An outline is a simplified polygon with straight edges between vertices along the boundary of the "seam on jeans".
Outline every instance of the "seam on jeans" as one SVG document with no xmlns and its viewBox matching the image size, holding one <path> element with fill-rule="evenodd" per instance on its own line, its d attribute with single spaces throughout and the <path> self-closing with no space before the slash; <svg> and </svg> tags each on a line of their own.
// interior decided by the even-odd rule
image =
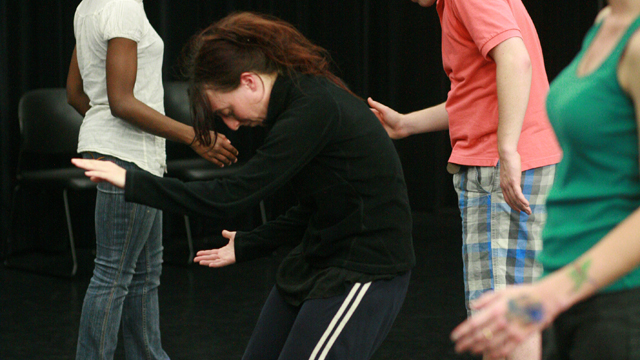
<svg viewBox="0 0 640 360">
<path fill-rule="evenodd" d="M 123 248 L 122 256 L 121 256 L 118 270 L 115 282 L 113 285 L 109 299 L 107 308 L 107 312 L 104 319 L 102 330 L 102 334 L 100 342 L 100 354 L 103 354 L 104 350 L 105 334 L 111 307 L 113 302 L 113 299 L 118 282 L 121 281 L 122 274 L 122 270 L 124 265 L 124 259 L 126 258 L 128 246 L 131 238 L 131 228 L 129 228 Z M 137 209 L 137 205 L 134 202 L 132 211 L 130 220 L 134 220 L 131 218 L 135 217 L 135 213 Z"/>
<path fill-rule="evenodd" d="M 146 266 L 145 281 L 143 286 L 142 301 L 142 307 L 143 329 L 143 335 L 145 342 L 145 348 L 147 359 L 151 359 L 151 352 L 149 343 L 150 343 L 148 336 L 147 327 L 147 301 L 148 285 L 150 273 L 150 264 L 148 243 L 149 237 L 147 237 L 147 241 L 143 248 L 145 259 Z"/>
</svg>

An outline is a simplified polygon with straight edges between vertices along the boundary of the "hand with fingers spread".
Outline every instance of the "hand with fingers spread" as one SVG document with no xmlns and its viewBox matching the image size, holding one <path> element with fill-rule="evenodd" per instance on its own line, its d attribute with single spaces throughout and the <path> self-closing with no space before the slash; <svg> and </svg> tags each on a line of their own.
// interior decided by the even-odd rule
<svg viewBox="0 0 640 360">
<path fill-rule="evenodd" d="M 402 115 L 396 111 L 380 103 L 375 101 L 371 98 L 368 98 L 368 103 L 372 111 L 377 117 L 380 121 L 389 135 L 390 138 L 395 139 L 400 139 L 405 137 L 409 135 L 403 128 Z"/>
<path fill-rule="evenodd" d="M 214 132 L 211 132 L 211 139 L 216 141 L 212 145 L 208 146 L 203 145 L 197 138 L 190 145 L 193 150 L 205 159 L 221 167 L 235 163 L 237 160 L 238 151 L 231 143 L 229 139 L 224 135 L 218 132 L 216 139 Z"/>
<path fill-rule="evenodd" d="M 529 202 L 524 195 L 521 186 L 521 160 L 520 156 L 516 151 L 512 154 L 508 155 L 501 155 L 500 160 L 500 186 L 502 190 L 504 198 L 507 203 L 513 210 L 522 211 L 531 216 L 531 210 Z"/>
<path fill-rule="evenodd" d="M 90 178 L 91 181 L 98 182 L 106 181 L 120 188 L 124 188 L 126 177 L 126 170 L 123 168 L 110 161 L 83 159 L 75 158 L 71 160 L 74 165 L 85 170 L 86 170 L 85 175 Z"/>
<path fill-rule="evenodd" d="M 476 354 L 483 354 L 490 359 L 496 359 L 503 358 L 509 354 L 521 343 L 533 334 L 540 331 L 550 324 L 560 311 L 560 306 L 552 300 L 553 296 L 541 297 L 542 291 L 538 282 L 533 285 L 523 285 L 511 286 L 499 291 L 487 293 L 472 303 L 471 308 L 479 311 L 455 328 L 450 337 L 455 343 L 456 352 L 470 352 Z"/>
<path fill-rule="evenodd" d="M 214 267 L 222 267 L 233 264 L 236 262 L 234 243 L 236 232 L 231 232 L 223 229 L 222 236 L 230 240 L 228 244 L 218 249 L 204 250 L 197 252 L 194 262 L 198 263 L 203 266 Z"/>
</svg>

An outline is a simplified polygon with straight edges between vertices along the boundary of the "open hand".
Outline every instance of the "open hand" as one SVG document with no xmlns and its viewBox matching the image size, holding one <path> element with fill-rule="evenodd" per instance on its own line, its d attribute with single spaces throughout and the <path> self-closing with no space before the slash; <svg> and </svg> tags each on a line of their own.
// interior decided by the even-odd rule
<svg viewBox="0 0 640 360">
<path fill-rule="evenodd" d="M 236 232 L 231 232 L 223 229 L 222 233 L 223 237 L 229 239 L 229 243 L 223 247 L 216 249 L 198 251 L 193 261 L 203 266 L 214 267 L 222 267 L 236 263 L 234 243 Z"/>
<path fill-rule="evenodd" d="M 371 98 L 368 98 L 368 103 L 372 111 L 377 117 L 380 121 L 387 132 L 390 138 L 395 139 L 401 139 L 409 135 L 403 130 L 402 125 L 402 115 L 396 111 L 380 103 L 375 101 Z"/>
<path fill-rule="evenodd" d="M 516 285 L 494 292 L 490 292 L 485 294 L 471 304 L 472 309 L 479 311 L 455 328 L 451 335 L 457 352 L 470 352 L 476 354 L 484 354 L 487 359 L 497 359 L 504 358 L 509 354 L 521 343 L 534 333 L 539 332 L 551 323 L 560 310 L 549 300 L 552 296 L 541 296 L 541 291 L 537 285 Z"/>
<path fill-rule="evenodd" d="M 95 160 L 75 158 L 70 161 L 76 166 L 86 170 L 85 175 L 89 177 L 91 181 L 96 182 L 106 181 L 120 188 L 124 188 L 126 177 L 126 170 L 123 168 L 110 161 Z"/>
</svg>

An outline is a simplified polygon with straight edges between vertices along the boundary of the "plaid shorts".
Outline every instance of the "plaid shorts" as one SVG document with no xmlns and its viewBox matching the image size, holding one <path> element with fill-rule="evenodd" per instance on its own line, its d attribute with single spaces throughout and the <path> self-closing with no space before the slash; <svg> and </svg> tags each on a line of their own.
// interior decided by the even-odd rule
<svg viewBox="0 0 640 360">
<path fill-rule="evenodd" d="M 462 248 L 466 302 L 468 312 L 470 316 L 469 303 L 487 291 L 503 288 L 510 284 L 531 283 L 542 274 L 542 267 L 535 259 L 542 248 L 541 234 L 546 218 L 545 201 L 555 175 L 555 165 L 551 165 L 523 171 L 521 182 L 523 193 L 529 202 L 532 214 L 513 211 L 505 201 L 500 187 L 499 164 L 495 167 L 483 167 L 463 166 L 453 177 L 454 185 L 458 194 L 458 199 L 462 220 L 463 247 Z"/>
</svg>

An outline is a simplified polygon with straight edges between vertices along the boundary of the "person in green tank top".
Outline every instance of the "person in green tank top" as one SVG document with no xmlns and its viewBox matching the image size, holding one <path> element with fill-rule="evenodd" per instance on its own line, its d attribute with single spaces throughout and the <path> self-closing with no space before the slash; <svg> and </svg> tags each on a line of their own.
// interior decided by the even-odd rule
<svg viewBox="0 0 640 360">
<path fill-rule="evenodd" d="M 458 352 L 483 353 L 491 358 L 502 358 L 532 334 L 553 324 L 544 353 L 555 359 L 640 359 L 640 159 L 639 155 L 640 87 L 640 0 L 609 0 L 609 5 L 601 11 L 585 38 L 582 49 L 571 64 L 552 82 L 547 100 L 547 112 L 563 150 L 563 159 L 558 165 L 554 183 L 547 199 L 548 219 L 543 232 L 543 250 L 538 258 L 544 268 L 544 276 L 533 284 L 515 286 L 485 295 L 471 305 L 479 312 L 455 328 L 451 335 Z"/>
</svg>

